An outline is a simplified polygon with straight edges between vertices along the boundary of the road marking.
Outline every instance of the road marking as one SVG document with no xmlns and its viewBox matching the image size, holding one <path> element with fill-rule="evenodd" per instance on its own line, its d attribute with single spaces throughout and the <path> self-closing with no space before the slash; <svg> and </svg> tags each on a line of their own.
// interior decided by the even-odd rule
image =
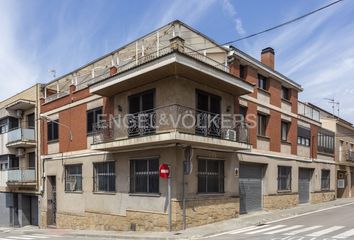
<svg viewBox="0 0 354 240">
<path fill-rule="evenodd" d="M 351 229 L 351 230 L 344 232 L 338 235 L 332 237 L 332 238 L 339 239 L 344 239 L 349 237 L 354 236 L 354 229 Z"/>
<path fill-rule="evenodd" d="M 45 239 L 50 238 L 55 236 L 38 235 L 35 234 L 31 235 L 33 234 L 29 235 L 23 235 L 23 237 L 36 238 L 37 240 L 37 238 L 41 239 Z"/>
<path fill-rule="evenodd" d="M 281 228 L 287 226 L 285 225 L 277 225 L 273 226 L 263 229 L 253 231 L 245 233 L 248 234 L 256 234 L 265 232 L 276 229 Z"/>
<path fill-rule="evenodd" d="M 306 232 L 317 229 L 323 227 L 322 225 L 316 225 L 318 226 L 314 226 L 306 228 L 301 229 L 287 233 L 284 233 L 284 235 L 292 235 L 290 236 L 296 235 L 300 233 Z"/>
<path fill-rule="evenodd" d="M 28 240 L 30 240 L 35 239 L 33 237 L 29 238 L 29 237 L 15 236 L 10 236 L 6 238 L 13 239 Z"/>
<path fill-rule="evenodd" d="M 284 232 L 295 229 L 296 229 L 304 226 L 302 225 L 293 225 L 295 226 L 291 226 L 286 228 L 276 230 L 269 232 L 264 233 L 266 234 L 270 234 L 268 235 L 272 234 L 276 234 L 279 233 Z"/>
<path fill-rule="evenodd" d="M 306 235 L 306 236 L 313 237 L 317 237 L 322 236 L 324 235 L 338 230 L 344 228 L 344 226 L 336 226 L 332 227 L 319 231 Z"/>
<path fill-rule="evenodd" d="M 263 225 L 259 226 L 253 226 L 241 229 L 235 230 L 231 232 L 228 233 L 230 234 L 234 234 L 232 235 L 242 233 L 258 229 L 263 229 L 261 228 L 269 227 L 269 225 Z"/>
</svg>

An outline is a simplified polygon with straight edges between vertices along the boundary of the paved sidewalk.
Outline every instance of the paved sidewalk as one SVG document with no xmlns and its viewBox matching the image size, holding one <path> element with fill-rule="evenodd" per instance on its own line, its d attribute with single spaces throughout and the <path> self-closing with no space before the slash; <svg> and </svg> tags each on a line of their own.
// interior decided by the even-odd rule
<svg viewBox="0 0 354 240">
<path fill-rule="evenodd" d="M 16 231 L 21 231 L 24 233 L 31 233 L 56 234 L 63 234 L 72 237 L 80 237 L 100 239 L 193 239 L 206 238 L 215 234 L 255 225 L 267 223 L 286 218 L 319 210 L 333 207 L 352 203 L 354 205 L 354 198 L 347 198 L 345 199 L 339 199 L 330 202 L 311 205 L 311 204 L 302 205 L 291 209 L 268 211 L 263 211 L 245 215 L 242 215 L 238 218 L 223 221 L 198 227 L 189 228 L 186 230 L 174 232 L 124 232 L 102 231 L 78 230 L 50 229 L 32 229 L 28 230 L 24 229 L 13 230 Z"/>
</svg>

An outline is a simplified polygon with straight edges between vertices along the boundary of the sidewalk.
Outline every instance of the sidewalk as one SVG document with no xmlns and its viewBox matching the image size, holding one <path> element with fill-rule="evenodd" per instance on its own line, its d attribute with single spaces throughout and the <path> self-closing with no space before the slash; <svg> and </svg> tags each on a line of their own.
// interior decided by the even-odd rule
<svg viewBox="0 0 354 240">
<path fill-rule="evenodd" d="M 354 198 L 347 198 L 345 199 L 339 199 L 330 202 L 311 205 L 309 204 L 299 206 L 291 209 L 268 211 L 263 211 L 245 215 L 242 215 L 238 218 L 232 219 L 197 227 L 190 228 L 186 230 L 174 232 L 122 232 L 102 231 L 80 230 L 52 229 L 40 229 L 30 230 L 20 229 L 17 231 L 21 231 L 25 234 L 35 233 L 48 234 L 59 234 L 74 237 L 80 237 L 101 239 L 105 238 L 114 239 L 190 239 L 207 238 L 207 237 L 218 233 L 230 231 L 250 226 L 262 224 L 298 215 L 333 207 L 352 203 L 354 205 Z"/>
</svg>

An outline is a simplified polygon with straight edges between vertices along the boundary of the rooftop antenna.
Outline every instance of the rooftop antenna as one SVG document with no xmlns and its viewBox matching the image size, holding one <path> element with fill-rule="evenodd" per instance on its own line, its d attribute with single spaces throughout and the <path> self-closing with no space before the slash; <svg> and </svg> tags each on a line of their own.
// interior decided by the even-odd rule
<svg viewBox="0 0 354 240">
<path fill-rule="evenodd" d="M 56 69 L 52 68 L 47 70 L 49 71 L 48 72 L 52 74 L 53 79 L 57 78 L 56 77 Z"/>
<path fill-rule="evenodd" d="M 339 101 L 335 101 L 335 99 L 333 98 L 323 98 L 328 101 L 328 103 L 332 104 L 332 114 L 334 119 L 335 117 L 335 106 L 337 106 L 337 118 L 339 118 L 340 108 L 340 103 Z"/>
</svg>

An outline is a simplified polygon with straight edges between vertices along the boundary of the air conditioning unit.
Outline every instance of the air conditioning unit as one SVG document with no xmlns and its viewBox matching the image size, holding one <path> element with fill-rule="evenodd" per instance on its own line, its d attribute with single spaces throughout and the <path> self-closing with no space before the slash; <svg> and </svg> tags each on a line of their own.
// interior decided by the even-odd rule
<svg viewBox="0 0 354 240">
<path fill-rule="evenodd" d="M 16 117 L 18 118 L 22 118 L 23 116 L 23 110 L 19 109 L 17 109 L 16 112 Z"/>
<path fill-rule="evenodd" d="M 25 154 L 25 149 L 23 148 L 17 148 L 16 151 L 16 156 L 19 157 L 23 157 Z"/>
<path fill-rule="evenodd" d="M 224 133 L 224 139 L 229 140 L 236 141 L 237 134 L 235 130 L 229 129 L 227 129 Z"/>
</svg>

